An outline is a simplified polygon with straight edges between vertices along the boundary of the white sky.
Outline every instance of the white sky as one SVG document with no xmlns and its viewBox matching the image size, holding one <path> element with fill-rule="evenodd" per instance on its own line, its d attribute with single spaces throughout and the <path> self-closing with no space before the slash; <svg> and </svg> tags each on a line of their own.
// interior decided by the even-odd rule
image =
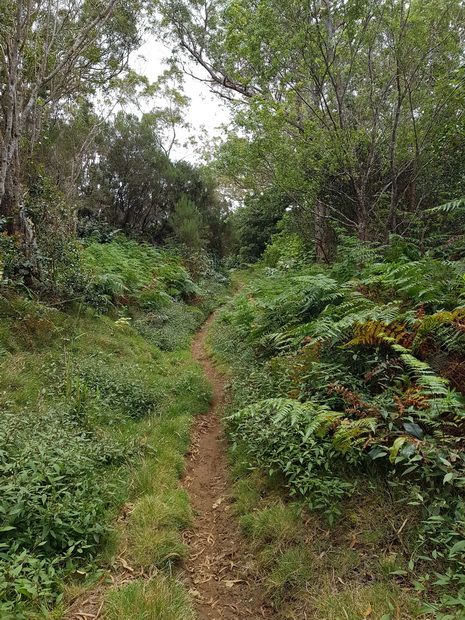
<svg viewBox="0 0 465 620">
<path fill-rule="evenodd" d="M 186 120 L 191 126 L 189 131 L 179 130 L 179 143 L 186 143 L 191 136 L 199 140 L 204 132 L 209 139 L 221 134 L 220 125 L 229 121 L 230 114 L 227 108 L 218 95 L 211 94 L 208 85 L 185 74 L 184 91 L 191 101 L 186 116 Z M 161 75 L 166 67 L 162 60 L 170 55 L 170 49 L 151 36 L 138 51 L 133 54 L 131 65 L 138 73 L 145 75 L 152 83 Z M 192 145 L 187 144 L 184 146 L 180 145 L 173 148 L 171 156 L 175 159 L 186 159 L 193 162 L 198 161 L 198 154 Z M 192 72 L 203 77 L 201 68 L 193 67 Z M 153 102 L 153 106 L 157 105 L 156 98 Z"/>
</svg>

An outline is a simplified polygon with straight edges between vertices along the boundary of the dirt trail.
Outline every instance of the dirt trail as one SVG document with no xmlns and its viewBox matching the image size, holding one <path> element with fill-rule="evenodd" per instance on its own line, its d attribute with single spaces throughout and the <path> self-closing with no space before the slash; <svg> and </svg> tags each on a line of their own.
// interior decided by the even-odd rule
<svg viewBox="0 0 465 620">
<path fill-rule="evenodd" d="M 224 391 L 225 382 L 205 353 L 205 341 L 212 316 L 195 338 L 191 349 L 194 358 L 200 362 L 213 388 L 213 400 L 209 414 L 198 417 L 193 431 L 191 451 L 188 456 L 183 485 L 189 494 L 196 517 L 193 529 L 184 534 L 190 549 L 188 558 L 185 563 L 190 588 L 200 620 L 231 620 L 239 618 L 270 618 L 271 611 L 264 601 L 264 590 L 247 576 L 252 557 L 240 533 L 237 521 L 233 513 L 231 494 L 231 485 L 224 436 L 219 414 L 225 402 Z"/>
</svg>

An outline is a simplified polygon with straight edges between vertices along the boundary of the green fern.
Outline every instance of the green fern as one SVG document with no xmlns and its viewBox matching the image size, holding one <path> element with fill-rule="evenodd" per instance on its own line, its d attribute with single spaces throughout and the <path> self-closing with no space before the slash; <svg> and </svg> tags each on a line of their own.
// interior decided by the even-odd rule
<svg viewBox="0 0 465 620">
<path fill-rule="evenodd" d="M 412 350 L 417 351 L 426 340 L 431 339 L 438 341 L 447 352 L 461 352 L 465 351 L 465 332 L 459 328 L 465 318 L 465 309 L 460 307 L 450 311 L 445 311 L 424 317 L 417 328 L 417 332 L 412 344 Z"/>
<path fill-rule="evenodd" d="M 303 440 L 307 441 L 312 435 L 323 438 L 331 427 L 336 427 L 332 440 L 333 445 L 336 450 L 344 454 L 352 447 L 356 446 L 365 441 L 368 433 L 374 432 L 377 425 L 377 419 L 372 417 L 363 419 L 351 420 L 344 418 L 345 413 L 333 411 L 325 406 L 309 402 L 301 403 L 293 399 L 276 398 L 263 400 L 248 406 L 229 416 L 228 420 L 234 422 L 260 417 L 263 422 L 265 418 L 269 425 L 288 425 L 292 427 L 303 424 Z"/>
<path fill-rule="evenodd" d="M 447 395 L 450 384 L 448 380 L 436 375 L 430 366 L 425 362 L 423 362 L 411 354 L 409 350 L 398 344 L 393 344 L 392 348 L 401 355 L 400 357 L 410 371 L 414 374 L 419 385 L 424 389 L 427 396 Z"/>
<path fill-rule="evenodd" d="M 463 287 L 462 275 L 465 268 L 463 264 L 457 261 L 441 261 L 427 258 L 417 261 L 410 261 L 406 263 L 387 263 L 379 266 L 377 275 L 363 282 L 369 289 L 380 290 L 389 295 L 394 291 L 406 300 L 416 303 L 426 303 L 431 307 L 444 308 L 456 303 L 457 296 Z"/>
<path fill-rule="evenodd" d="M 457 418 L 465 418 L 464 398 L 450 387 L 450 383 L 447 379 L 437 376 L 428 364 L 419 360 L 415 357 L 405 348 L 397 344 L 393 344 L 391 347 L 400 353 L 400 357 L 410 371 L 415 375 L 417 383 L 422 389 L 424 394 L 428 400 L 430 416 L 437 417 L 445 414 L 452 413 Z"/>
<path fill-rule="evenodd" d="M 350 449 L 360 445 L 366 443 L 367 436 L 375 432 L 379 421 L 375 418 L 371 417 L 355 420 L 343 419 L 340 423 L 335 432 L 333 438 L 333 445 L 338 451 L 344 454 Z"/>
<path fill-rule="evenodd" d="M 449 213 L 465 209 L 465 197 L 456 199 L 435 207 L 428 209 L 426 213 L 433 213 L 431 214 L 440 213 Z"/>
</svg>

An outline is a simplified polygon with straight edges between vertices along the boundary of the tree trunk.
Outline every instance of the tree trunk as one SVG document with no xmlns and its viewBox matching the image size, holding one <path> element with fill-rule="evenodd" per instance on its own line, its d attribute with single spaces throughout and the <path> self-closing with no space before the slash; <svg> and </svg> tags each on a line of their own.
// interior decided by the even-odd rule
<svg viewBox="0 0 465 620">
<path fill-rule="evenodd" d="M 314 215 L 314 237 L 316 257 L 317 262 L 329 263 L 331 258 L 333 237 L 331 227 L 329 220 L 329 210 L 327 206 L 318 199 L 315 204 Z"/>
</svg>

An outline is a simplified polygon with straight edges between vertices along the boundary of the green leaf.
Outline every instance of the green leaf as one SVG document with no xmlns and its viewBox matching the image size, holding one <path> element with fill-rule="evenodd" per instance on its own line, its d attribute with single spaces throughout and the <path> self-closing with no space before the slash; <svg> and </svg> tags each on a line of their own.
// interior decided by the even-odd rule
<svg viewBox="0 0 465 620">
<path fill-rule="evenodd" d="M 421 428 L 418 424 L 407 422 L 409 423 L 404 423 L 404 427 L 405 431 L 414 437 L 420 440 L 423 440 L 424 436 L 423 430 Z"/>
<path fill-rule="evenodd" d="M 389 450 L 389 459 L 391 463 L 394 463 L 396 457 L 400 449 L 406 441 L 408 439 L 405 437 L 397 437 L 390 449 Z"/>
<path fill-rule="evenodd" d="M 464 550 L 465 548 L 465 540 L 461 540 L 459 541 L 453 545 L 449 552 L 449 557 L 453 556 L 459 552 Z"/>
</svg>

